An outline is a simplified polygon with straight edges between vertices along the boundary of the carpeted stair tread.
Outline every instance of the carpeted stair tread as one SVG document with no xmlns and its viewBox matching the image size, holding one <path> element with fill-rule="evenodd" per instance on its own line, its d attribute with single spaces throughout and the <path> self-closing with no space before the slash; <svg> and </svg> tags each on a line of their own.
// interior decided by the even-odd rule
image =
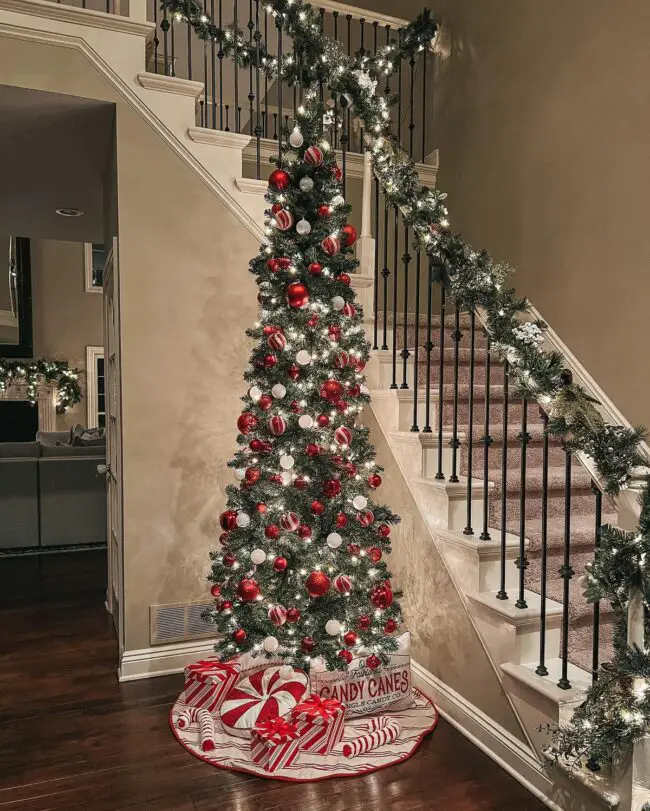
<svg viewBox="0 0 650 811">
<path fill-rule="evenodd" d="M 593 618 L 593 604 L 588 602 L 584 595 L 581 579 L 576 575 L 569 581 L 569 615 L 570 621 L 573 625 L 591 623 Z M 548 598 L 562 603 L 564 582 L 562 579 L 548 580 L 546 591 Z M 600 614 L 601 618 L 614 613 L 608 601 L 602 601 L 600 605 Z"/>
<path fill-rule="evenodd" d="M 543 424 L 535 422 L 529 425 L 527 429 L 530 439 L 530 444 L 541 444 L 543 440 L 544 432 Z M 492 439 L 492 448 L 503 443 L 503 423 L 492 425 L 489 426 L 489 434 Z M 519 438 L 521 430 L 520 424 L 508 424 L 507 437 L 507 443 L 519 446 L 520 442 Z M 484 437 L 484 426 L 481 420 L 480 424 L 474 424 L 472 435 L 474 446 Z M 556 446 L 561 446 L 562 442 L 560 438 L 553 436 L 549 436 L 549 447 Z M 469 426 L 466 424 L 458 426 L 458 432 L 468 437 Z M 482 417 L 483 413 L 477 416 Z"/>
<path fill-rule="evenodd" d="M 571 518 L 571 549 L 576 550 L 583 547 L 593 547 L 595 538 L 595 520 L 593 515 L 578 515 Z M 564 547 L 564 516 L 549 517 L 547 524 L 547 548 L 550 550 Z M 529 542 L 529 552 L 541 550 L 542 536 L 542 522 L 541 518 L 526 520 L 526 537 Z M 515 534 L 519 532 L 519 521 L 511 521 L 506 524 L 507 531 Z M 616 522 L 616 515 L 604 515 L 602 523 Z"/>
<path fill-rule="evenodd" d="M 526 493 L 528 498 L 533 498 L 542 492 L 543 471 L 541 467 L 527 468 L 526 475 Z M 573 495 L 591 491 L 591 476 L 582 468 L 572 470 L 572 484 L 571 491 Z M 548 492 L 564 491 L 565 477 L 565 467 L 554 466 L 548 468 Z M 519 495 L 520 491 L 521 475 L 518 467 L 513 470 L 509 469 L 506 473 L 506 493 L 510 495 L 515 494 Z M 498 469 L 490 469 L 488 477 L 494 484 L 493 495 L 502 492 L 502 470 Z"/>
</svg>

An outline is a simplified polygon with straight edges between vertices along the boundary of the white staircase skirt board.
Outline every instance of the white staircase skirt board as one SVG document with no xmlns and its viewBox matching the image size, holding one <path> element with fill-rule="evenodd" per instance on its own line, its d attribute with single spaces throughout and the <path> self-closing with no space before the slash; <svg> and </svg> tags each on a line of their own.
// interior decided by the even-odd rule
<svg viewBox="0 0 650 811">
<path fill-rule="evenodd" d="M 203 88 L 203 84 L 198 82 L 182 78 L 147 72 L 141 72 L 137 74 L 137 78 L 140 85 L 145 88 L 157 91 L 192 97 L 196 99 L 201 95 Z"/>
<path fill-rule="evenodd" d="M 243 134 L 195 126 L 188 127 L 187 133 L 190 139 L 196 143 L 211 144 L 215 146 L 244 150 L 251 140 L 250 136 Z"/>
<path fill-rule="evenodd" d="M 245 178 L 235 178 L 235 183 L 238 189 L 244 193 L 253 194 L 264 197 L 269 188 L 267 180 L 261 180 Z"/>
<path fill-rule="evenodd" d="M 19 13 L 24 13 L 46 19 L 65 22 L 70 22 L 77 25 L 90 26 L 118 32 L 148 37 L 153 35 L 155 27 L 153 22 L 136 21 L 128 17 L 86 9 L 82 9 L 54 3 L 49 0 L 0 0 L 0 9 L 6 9 Z"/>
</svg>

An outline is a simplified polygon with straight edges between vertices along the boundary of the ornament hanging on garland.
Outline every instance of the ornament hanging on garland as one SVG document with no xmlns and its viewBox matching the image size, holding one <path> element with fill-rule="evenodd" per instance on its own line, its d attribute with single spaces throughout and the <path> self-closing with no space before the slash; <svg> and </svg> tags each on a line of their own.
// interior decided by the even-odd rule
<svg viewBox="0 0 650 811">
<path fill-rule="evenodd" d="M 312 358 L 311 353 L 307 350 L 300 350 L 296 355 L 296 359 L 297 363 L 301 366 L 307 366 L 311 364 Z"/>
<path fill-rule="evenodd" d="M 370 595 L 370 599 L 374 606 L 382 610 L 384 610 L 391 606 L 393 601 L 393 593 L 389 582 L 385 581 L 384 583 L 375 585 L 371 590 Z"/>
<path fill-rule="evenodd" d="M 306 654 L 310 654 L 314 650 L 316 646 L 315 642 L 312 637 L 308 636 L 302 639 L 301 644 L 301 648 L 302 652 Z"/>
<path fill-rule="evenodd" d="M 244 643 L 247 637 L 246 633 L 243 629 L 239 628 L 234 631 L 232 635 L 234 642 L 240 645 Z"/>
<path fill-rule="evenodd" d="M 348 302 L 346 302 L 343 307 L 342 310 L 343 315 L 350 317 L 354 317 L 356 314 L 356 309 L 354 305 Z"/>
<path fill-rule="evenodd" d="M 342 227 L 341 231 L 343 244 L 347 247 L 351 247 L 356 242 L 357 238 L 357 233 L 355 228 L 351 224 L 347 224 Z"/>
<path fill-rule="evenodd" d="M 323 153 L 321 149 L 315 146 L 310 146 L 305 150 L 304 157 L 304 162 L 311 166 L 320 166 L 323 162 L 324 158 Z"/>
<path fill-rule="evenodd" d="M 324 382 L 321 386 L 319 391 L 320 397 L 331 403 L 337 402 L 342 396 L 344 392 L 344 387 L 337 381 L 331 379 Z"/>
<path fill-rule="evenodd" d="M 267 441 L 255 438 L 257 439 L 250 440 L 249 447 L 254 453 L 257 453 L 263 455 L 270 453 L 272 449 L 272 445 Z"/>
<path fill-rule="evenodd" d="M 324 482 L 322 490 L 323 494 L 326 498 L 331 499 L 337 497 L 341 492 L 341 484 L 339 480 L 335 479 L 331 479 Z"/>
<path fill-rule="evenodd" d="M 380 667 L 381 661 L 376 655 L 372 654 L 371 656 L 367 657 L 366 662 L 366 666 L 370 669 L 376 669 Z"/>
<path fill-rule="evenodd" d="M 284 169 L 276 169 L 269 175 L 269 185 L 277 191 L 285 191 L 290 185 L 290 176 Z"/>
<path fill-rule="evenodd" d="M 224 566 L 228 568 L 232 568 L 237 561 L 236 556 L 231 552 L 227 552 L 223 557 L 222 561 Z"/>
<path fill-rule="evenodd" d="M 366 631 L 369 629 L 371 621 L 369 616 L 365 615 L 361 615 L 357 621 L 357 628 L 362 631 Z"/>
<path fill-rule="evenodd" d="M 304 540 L 309 540 L 312 536 L 312 531 L 310 527 L 305 524 L 301 524 L 298 528 L 297 532 L 299 537 Z"/>
<path fill-rule="evenodd" d="M 346 285 L 346 286 L 350 286 L 351 282 L 351 278 L 348 274 L 344 273 L 340 273 L 338 277 L 337 278 L 338 281 Z"/>
<path fill-rule="evenodd" d="M 341 630 L 341 625 L 339 621 L 335 619 L 329 619 L 325 624 L 325 630 L 328 635 L 332 636 L 336 636 L 340 634 Z"/>
<path fill-rule="evenodd" d="M 262 367 L 269 369 L 274 367 L 277 363 L 277 357 L 272 354 L 267 354 L 262 361 Z"/>
<path fill-rule="evenodd" d="M 305 581 L 305 587 L 309 595 L 314 598 L 321 597 L 326 594 L 330 587 L 330 579 L 326 574 L 320 571 L 314 571 L 309 575 Z"/>
<path fill-rule="evenodd" d="M 334 296 L 331 300 L 332 307 L 337 311 L 342 311 L 344 308 L 346 303 L 342 296 Z"/>
<path fill-rule="evenodd" d="M 373 489 L 380 487 L 382 483 L 382 478 L 377 472 L 368 476 L 367 481 L 369 486 Z"/>
<path fill-rule="evenodd" d="M 349 650 L 343 649 L 338 652 L 338 658 L 346 664 L 350 664 L 352 662 L 353 656 Z"/>
<path fill-rule="evenodd" d="M 252 578 L 243 578 L 237 586 L 237 596 L 244 602 L 251 602 L 257 599 L 257 598 L 260 593 L 260 589 L 258 583 Z"/>
<path fill-rule="evenodd" d="M 333 210 L 330 205 L 326 204 L 322 204 L 318 207 L 317 212 L 319 217 L 328 217 L 331 215 Z"/>
<path fill-rule="evenodd" d="M 282 384 L 278 383 L 272 387 L 271 392 L 272 396 L 277 399 L 282 399 L 286 394 L 286 388 Z"/>
<path fill-rule="evenodd" d="M 275 214 L 275 222 L 278 229 L 282 231 L 288 231 L 292 227 L 294 223 L 294 219 L 293 214 L 285 209 L 282 209 Z"/>
<path fill-rule="evenodd" d="M 349 631 L 344 634 L 343 638 L 344 644 L 348 647 L 355 647 L 358 643 L 359 639 L 356 633 L 352 631 Z"/>
<path fill-rule="evenodd" d="M 317 500 L 313 500 L 310 506 L 311 511 L 316 515 L 321 515 L 325 512 L 325 507 L 323 503 Z"/>
<path fill-rule="evenodd" d="M 339 168 L 338 164 L 334 164 L 331 171 L 333 176 L 336 181 L 341 182 L 343 178 L 343 174 L 340 167 Z"/>
<path fill-rule="evenodd" d="M 305 307 L 308 303 L 310 298 L 307 286 L 300 282 L 294 282 L 289 284 L 286 291 L 286 299 L 289 306 L 296 309 Z"/>
<path fill-rule="evenodd" d="M 289 377 L 295 382 L 300 376 L 300 370 L 298 366 L 294 364 L 289 367 L 288 372 Z"/>
<path fill-rule="evenodd" d="M 300 610 L 294 607 L 287 609 L 287 615 L 286 619 L 288 623 L 294 623 L 299 621 L 301 614 Z"/>
<path fill-rule="evenodd" d="M 258 407 L 262 410 L 265 411 L 269 410 L 273 404 L 273 400 L 271 396 L 264 394 L 259 399 L 257 403 Z M 284 336 L 282 336 L 285 341 Z"/>
<path fill-rule="evenodd" d="M 223 530 L 230 531 L 236 528 L 237 524 L 236 525 L 237 512 L 234 510 L 228 510 L 221 513 L 219 520 L 220 525 Z"/>
<path fill-rule="evenodd" d="M 273 567 L 276 572 L 280 573 L 286 570 L 288 563 L 285 557 L 279 556 L 275 558 L 273 563 Z"/>
<path fill-rule="evenodd" d="M 374 522 L 374 516 L 373 512 L 369 510 L 365 510 L 357 515 L 357 519 L 359 523 L 362 527 L 367 527 L 371 526 Z"/>
<path fill-rule="evenodd" d="M 314 262 L 309 264 L 307 269 L 310 274 L 316 276 L 321 274 L 323 269 L 321 263 Z M 315 326 L 315 324 L 311 325 L 309 326 Z"/>
<path fill-rule="evenodd" d="M 377 563 L 381 560 L 383 552 L 377 547 L 370 547 L 366 553 L 369 560 L 373 563 Z"/>
</svg>

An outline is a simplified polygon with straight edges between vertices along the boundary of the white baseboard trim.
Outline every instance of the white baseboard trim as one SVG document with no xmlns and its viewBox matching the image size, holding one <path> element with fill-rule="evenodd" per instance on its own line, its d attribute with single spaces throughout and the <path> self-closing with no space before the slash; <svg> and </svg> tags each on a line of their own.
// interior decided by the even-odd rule
<svg viewBox="0 0 650 811">
<path fill-rule="evenodd" d="M 203 657 L 214 654 L 214 639 L 204 639 L 196 642 L 187 642 L 164 645 L 142 649 L 128 650 L 123 652 L 118 672 L 118 681 L 123 682 L 175 674 L 183 671 L 185 666 Z"/>
<path fill-rule="evenodd" d="M 549 798 L 549 794 L 553 789 L 552 782 L 543 770 L 542 765 L 534 751 L 522 741 L 513 735 L 447 685 L 416 662 L 412 661 L 412 671 L 414 684 L 433 700 L 441 715 L 460 732 L 546 805 L 555 811 L 562 811 L 562 808 Z"/>
</svg>

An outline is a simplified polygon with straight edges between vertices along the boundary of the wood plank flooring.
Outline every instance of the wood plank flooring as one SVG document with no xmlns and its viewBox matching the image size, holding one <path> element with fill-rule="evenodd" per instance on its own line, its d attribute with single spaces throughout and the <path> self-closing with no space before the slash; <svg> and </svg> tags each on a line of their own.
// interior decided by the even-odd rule
<svg viewBox="0 0 650 811">
<path fill-rule="evenodd" d="M 195 811 L 202 808 L 226 811 L 369 811 L 380 808 L 395 811 L 542 811 L 545 807 L 443 720 L 413 758 L 400 765 L 361 778 L 332 780 L 309 784 L 290 784 L 222 772 L 198 761 L 183 750 L 171 735 L 167 722 L 170 706 L 183 685 L 180 674 L 119 685 L 116 678 L 116 644 L 110 617 L 104 610 L 105 552 L 86 552 L 39 559 L 0 560 L 0 811 L 115 811 L 123 809 L 145 809 L 149 811 Z"/>
</svg>

